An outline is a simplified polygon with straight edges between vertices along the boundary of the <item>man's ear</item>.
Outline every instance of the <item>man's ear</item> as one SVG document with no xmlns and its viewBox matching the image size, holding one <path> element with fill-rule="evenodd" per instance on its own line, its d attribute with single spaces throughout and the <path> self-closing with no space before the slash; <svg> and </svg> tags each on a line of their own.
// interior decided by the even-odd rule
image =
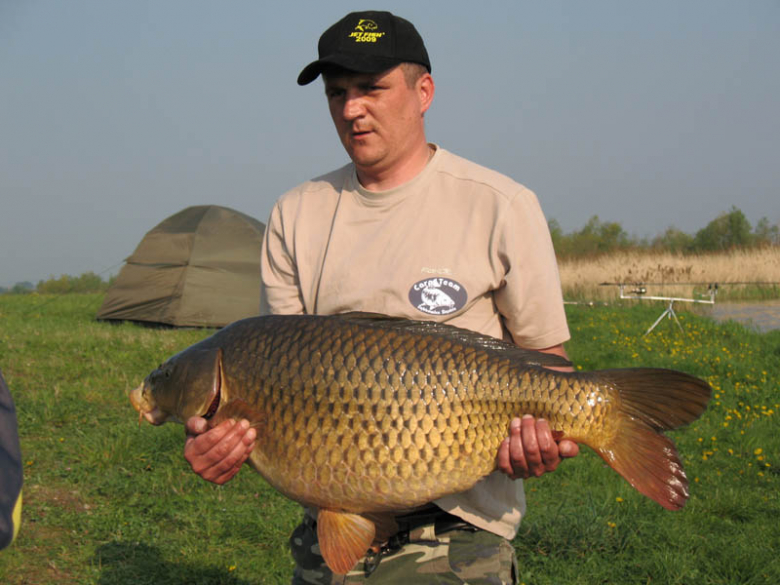
<svg viewBox="0 0 780 585">
<path fill-rule="evenodd" d="M 423 114 L 428 110 L 433 100 L 435 92 L 435 86 L 434 81 L 430 73 L 426 73 L 418 79 L 417 86 L 418 95 L 420 100 L 421 112 L 419 113 Z"/>
</svg>

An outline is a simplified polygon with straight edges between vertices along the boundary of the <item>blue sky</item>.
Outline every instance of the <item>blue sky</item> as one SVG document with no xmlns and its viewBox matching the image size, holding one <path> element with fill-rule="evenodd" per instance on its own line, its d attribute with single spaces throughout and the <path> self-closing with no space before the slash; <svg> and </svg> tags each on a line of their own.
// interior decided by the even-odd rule
<svg viewBox="0 0 780 585">
<path fill-rule="evenodd" d="M 296 184 L 343 164 L 347 160 L 330 122 L 320 82 L 301 88 L 294 82 L 301 68 L 316 57 L 316 42 L 322 31 L 352 9 L 388 9 L 412 21 L 425 38 L 438 91 L 427 119 L 428 138 L 449 150 L 507 174 L 536 192 L 548 219 L 555 218 L 567 232 L 581 227 L 592 215 L 619 223 L 634 236 L 654 236 L 672 225 L 692 233 L 735 205 L 755 224 L 763 216 L 780 223 L 780 3 L 774 0 L 739 2 L 708 0 L 626 2 L 598 0 L 591 2 L 394 2 L 381 5 L 341 1 L 268 3 L 256 1 L 112 0 L 0 0 L 0 286 L 82 272 L 115 273 L 149 228 L 188 205 L 212 203 L 235 208 L 265 222 L 275 198 Z"/>
</svg>

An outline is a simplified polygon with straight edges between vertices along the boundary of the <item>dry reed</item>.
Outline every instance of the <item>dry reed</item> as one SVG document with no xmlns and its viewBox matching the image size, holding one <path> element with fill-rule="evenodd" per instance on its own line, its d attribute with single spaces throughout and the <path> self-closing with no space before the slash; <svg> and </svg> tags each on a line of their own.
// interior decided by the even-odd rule
<svg viewBox="0 0 780 585">
<path fill-rule="evenodd" d="M 780 283 L 780 246 L 746 250 L 735 250 L 717 254 L 685 255 L 666 252 L 622 252 L 598 257 L 559 260 L 559 268 L 564 296 L 568 300 L 608 301 L 618 298 L 620 289 L 616 286 L 602 286 L 602 283 L 618 283 L 643 284 L 647 295 L 664 296 L 685 296 L 706 294 L 708 283 L 719 283 L 719 295 L 739 296 L 739 289 L 744 289 L 746 285 L 735 283 Z M 627 292 L 637 287 L 625 287 Z"/>
</svg>

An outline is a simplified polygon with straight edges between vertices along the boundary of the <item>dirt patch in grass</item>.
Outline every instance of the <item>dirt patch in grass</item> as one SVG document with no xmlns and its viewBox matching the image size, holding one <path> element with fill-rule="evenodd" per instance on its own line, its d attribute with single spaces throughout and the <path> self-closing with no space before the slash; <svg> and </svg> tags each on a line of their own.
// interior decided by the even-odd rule
<svg viewBox="0 0 780 585">
<path fill-rule="evenodd" d="M 74 489 L 63 486 L 45 486 L 38 484 L 25 484 L 23 494 L 23 518 L 19 537 L 12 550 L 21 558 L 48 558 L 47 564 L 33 563 L 24 563 L 17 571 L 10 567 L 8 572 L 2 582 L 11 585 L 21 584 L 40 585 L 55 583 L 59 585 L 79 582 L 80 580 L 68 567 L 77 557 L 69 554 L 62 544 L 72 539 L 72 530 L 58 524 L 58 517 L 64 512 L 88 513 L 89 507 Z"/>
</svg>

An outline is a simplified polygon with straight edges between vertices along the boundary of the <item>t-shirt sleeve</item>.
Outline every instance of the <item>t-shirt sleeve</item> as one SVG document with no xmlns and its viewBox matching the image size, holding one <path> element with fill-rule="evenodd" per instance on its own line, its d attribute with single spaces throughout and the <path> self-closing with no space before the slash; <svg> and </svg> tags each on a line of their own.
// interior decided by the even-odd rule
<svg viewBox="0 0 780 585">
<path fill-rule="evenodd" d="M 290 248 L 291 244 L 287 240 L 282 215 L 278 202 L 272 210 L 265 232 L 261 252 L 261 314 L 301 314 L 305 312 L 295 259 Z"/>
<path fill-rule="evenodd" d="M 501 219 L 499 234 L 499 253 L 506 270 L 504 283 L 495 293 L 495 302 L 506 327 L 516 344 L 529 349 L 541 349 L 566 342 L 570 337 L 564 309 L 557 263 L 547 223 L 535 194 L 523 187 L 510 201 L 508 211 Z"/>
</svg>

